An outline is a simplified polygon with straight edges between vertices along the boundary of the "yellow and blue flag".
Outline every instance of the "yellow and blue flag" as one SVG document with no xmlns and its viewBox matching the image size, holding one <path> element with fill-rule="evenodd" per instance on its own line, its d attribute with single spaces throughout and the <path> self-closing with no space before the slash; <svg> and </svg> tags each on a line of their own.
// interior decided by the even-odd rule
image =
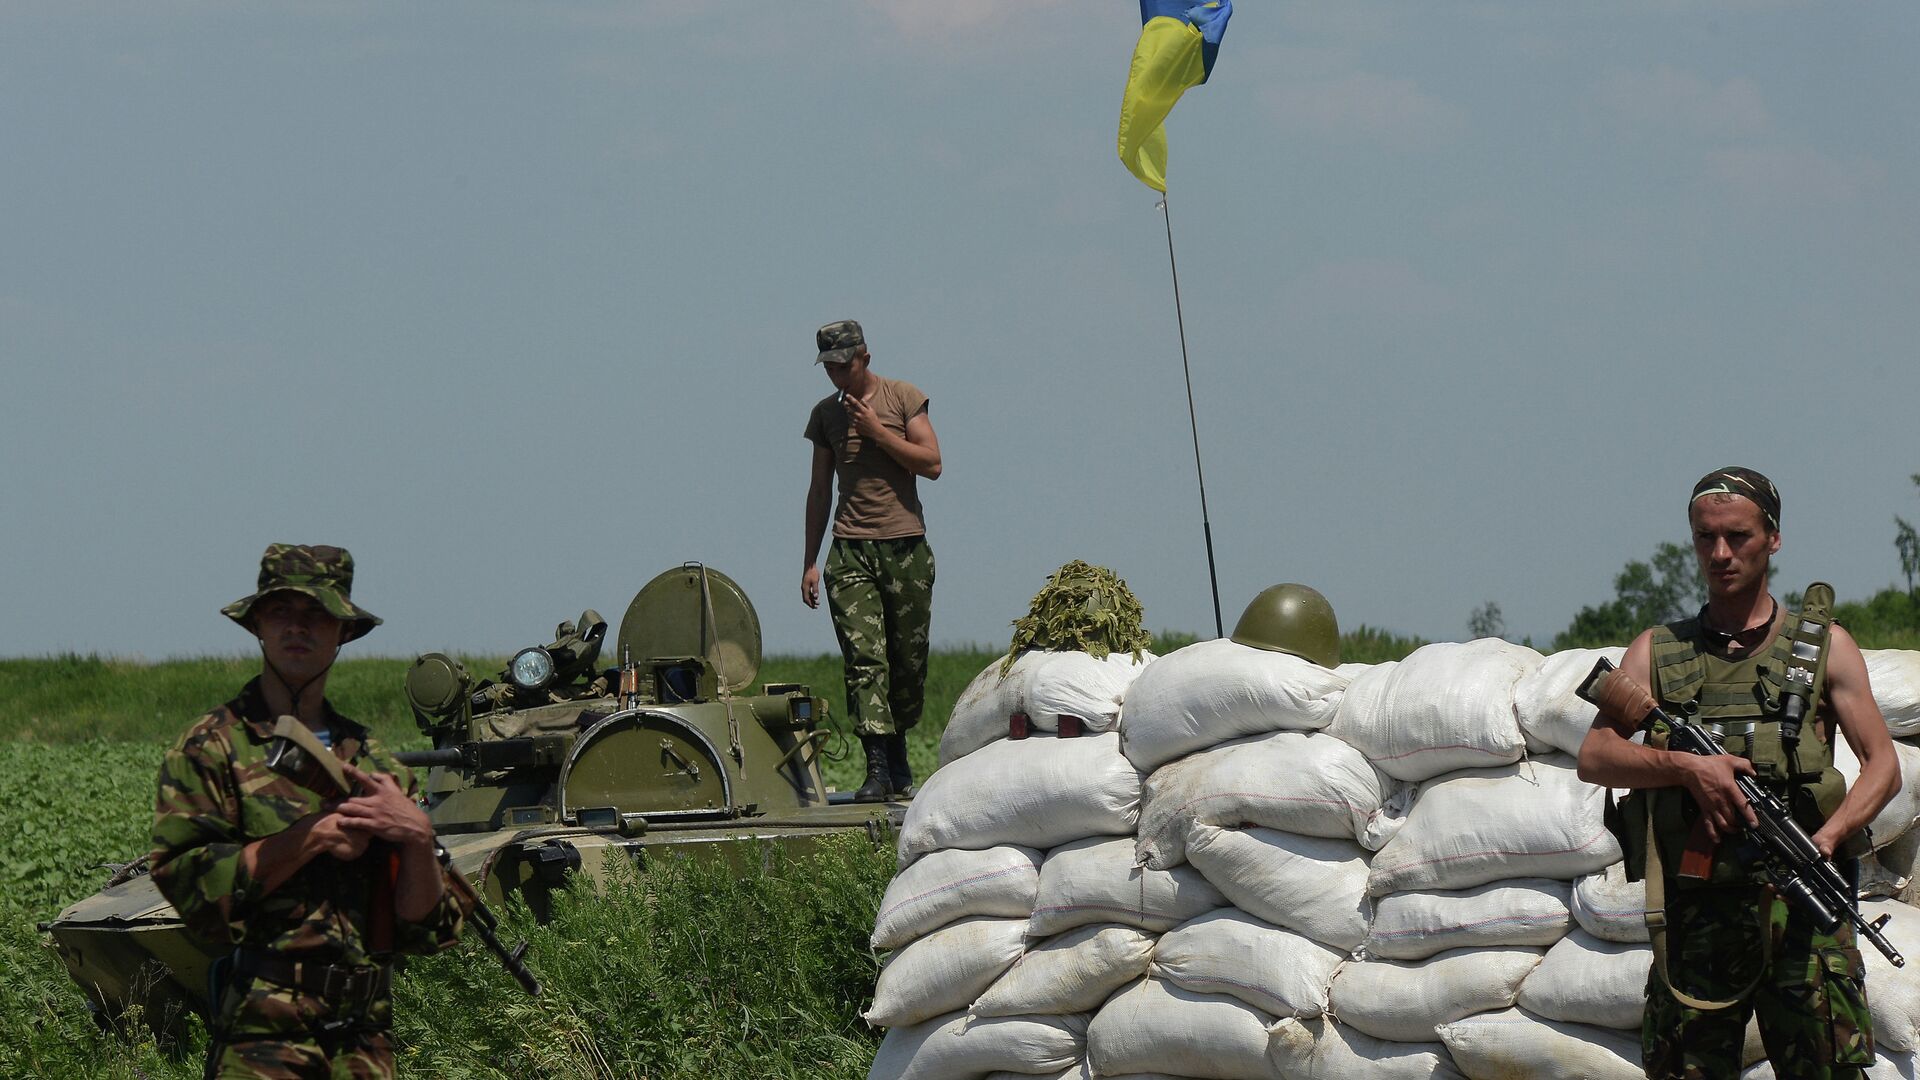
<svg viewBox="0 0 1920 1080">
<path fill-rule="evenodd" d="M 1184 91 L 1207 81 L 1232 10 L 1231 0 L 1141 0 L 1142 28 L 1123 97 L 1118 136 L 1118 152 L 1123 163 L 1141 182 L 1164 194 L 1167 148 L 1163 122 Z"/>
</svg>

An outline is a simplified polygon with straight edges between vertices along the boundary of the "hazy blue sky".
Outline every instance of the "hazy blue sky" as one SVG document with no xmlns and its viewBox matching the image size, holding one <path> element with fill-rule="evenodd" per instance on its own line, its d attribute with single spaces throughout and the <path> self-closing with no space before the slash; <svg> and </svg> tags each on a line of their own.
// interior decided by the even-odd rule
<svg viewBox="0 0 1920 1080">
<path fill-rule="evenodd" d="M 261 547 L 278 539 L 349 545 L 363 568 L 355 595 L 388 623 L 354 651 L 501 650 L 536 642 L 589 604 L 617 620 L 633 590 L 661 568 L 700 558 L 736 577 L 755 600 L 773 650 L 831 650 L 829 620 L 798 601 L 808 407 L 831 388 L 812 360 L 814 327 L 847 316 L 866 324 L 877 370 L 928 391 L 948 471 L 923 492 L 938 565 L 935 640 L 1000 642 L 1048 571 L 1075 556 L 1111 566 L 1133 585 L 1153 627 L 1212 632 L 1206 573 L 1161 215 L 1113 152 L 1119 97 L 1138 23 L 1135 3 L 969 0 L 773 3 L 5 1 L 0 13 L 0 356 L 5 362 L 0 656 L 74 649 L 156 657 L 247 647 L 216 608 L 249 591 Z M 1911 472 L 1920 471 L 1920 8 L 1910 3 L 1239 2 L 1211 84 L 1188 95 L 1169 121 L 1173 221 L 1226 621 L 1265 584 L 1299 579 L 1325 591 L 1343 622 L 1457 639 L 1476 604 L 1499 601 L 1513 632 L 1547 639 L 1660 541 L 1683 539 L 1685 490 L 1706 469 L 1738 461 L 1772 474 L 1785 494 L 1783 584 L 1824 577 L 1855 598 L 1897 579 L 1892 514 L 1920 518 Z"/>
</svg>

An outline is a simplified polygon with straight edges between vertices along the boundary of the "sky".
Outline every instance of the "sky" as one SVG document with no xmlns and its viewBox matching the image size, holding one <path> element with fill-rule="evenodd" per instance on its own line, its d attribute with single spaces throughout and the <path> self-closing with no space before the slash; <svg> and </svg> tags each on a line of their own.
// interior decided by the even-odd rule
<svg viewBox="0 0 1920 1080">
<path fill-rule="evenodd" d="M 926 391 L 946 471 L 921 489 L 937 563 L 934 642 L 1002 644 L 1051 569 L 1078 557 L 1113 568 L 1141 598 L 1149 629 L 1215 632 L 1168 250 L 1171 224 L 1224 624 L 1267 584 L 1304 581 L 1328 595 L 1342 623 L 1456 641 L 1479 604 L 1498 603 L 1510 635 L 1549 640 L 1581 606 L 1607 600 L 1622 564 L 1686 536 L 1685 493 L 1709 469 L 1738 462 L 1772 475 L 1784 495 L 1782 586 L 1823 578 L 1856 599 L 1898 580 L 1894 514 L 1920 518 L 1920 75 L 1920 6 L 1891 2 L 1239 2 L 1210 83 L 1189 93 L 1168 120 L 1170 223 L 1114 154 L 1119 102 L 1140 21 L 1124 0 L 817 0 L 795 3 L 8 1 L 0 5 L 0 456 L 0 657 L 77 651 L 153 659 L 249 649 L 218 607 L 249 592 L 267 542 L 339 543 L 357 556 L 356 599 L 387 621 L 348 655 L 512 651 L 592 606 L 615 622 L 653 574 L 695 559 L 731 575 L 755 602 L 770 653 L 832 651 L 830 620 L 799 602 L 809 407 L 832 389 L 813 361 L 815 327 L 845 317 L 865 325 L 876 371 Z"/>
</svg>

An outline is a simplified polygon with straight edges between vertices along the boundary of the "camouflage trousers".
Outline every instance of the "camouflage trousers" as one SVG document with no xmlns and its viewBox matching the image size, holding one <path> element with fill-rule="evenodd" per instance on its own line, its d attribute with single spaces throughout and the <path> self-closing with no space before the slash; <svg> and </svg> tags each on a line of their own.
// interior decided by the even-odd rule
<svg viewBox="0 0 1920 1080">
<path fill-rule="evenodd" d="M 369 1005 L 361 1022 L 368 1026 L 329 1031 L 329 1023 L 339 1018 L 332 1006 L 318 996 L 243 976 L 227 984 L 222 993 L 221 1021 L 209 1051 L 204 1075 L 211 1080 L 392 1080 L 395 1074 L 392 1046 L 383 1029 L 391 1018 L 391 1000 L 383 994 Z"/>
<path fill-rule="evenodd" d="M 215 1045 L 211 1050 L 206 1076 L 214 1080 L 393 1080 L 395 1073 L 393 1051 L 385 1033 L 372 1032 L 349 1035 L 324 1045 L 317 1041 L 286 1041 L 274 1039 L 260 1039 Z"/>
<path fill-rule="evenodd" d="M 886 735 L 906 732 L 919 721 L 923 709 L 935 567 L 933 552 L 923 536 L 881 540 L 833 540 L 824 573 L 831 616 L 843 655 L 847 709 L 856 735 Z"/>
<path fill-rule="evenodd" d="M 1732 1080 L 1741 1074 L 1742 1047 L 1749 1016 L 1757 1015 L 1763 1043 L 1777 1075 L 1798 1080 L 1841 1080 L 1863 1076 L 1862 1068 L 1874 1062 L 1872 1026 L 1864 991 L 1863 964 L 1851 925 L 1844 923 L 1832 934 L 1816 933 L 1808 918 L 1767 887 L 1738 886 L 1668 891 L 1669 966 L 1674 985 L 1691 996 L 1712 1001 L 1729 1000 L 1754 983 L 1740 1004 L 1712 1012 L 1681 1005 L 1662 982 L 1657 966 L 1649 974 L 1642 1042 L 1645 1075 L 1656 1080 Z"/>
</svg>

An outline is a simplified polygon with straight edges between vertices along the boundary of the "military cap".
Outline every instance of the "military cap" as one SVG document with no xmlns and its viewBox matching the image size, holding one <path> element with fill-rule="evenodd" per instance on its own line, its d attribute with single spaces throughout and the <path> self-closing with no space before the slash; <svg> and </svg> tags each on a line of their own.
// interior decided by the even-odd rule
<svg viewBox="0 0 1920 1080">
<path fill-rule="evenodd" d="M 350 598 L 354 570 L 352 556 L 343 548 L 321 545 L 296 545 L 276 543 L 268 545 L 263 554 L 255 593 L 222 607 L 221 612 L 251 632 L 252 609 L 257 602 L 274 592 L 293 592 L 312 597 L 330 614 L 345 623 L 342 643 L 361 637 L 381 623 L 381 619 L 353 603 Z"/>
<path fill-rule="evenodd" d="M 816 333 L 816 343 L 819 351 L 815 363 L 842 363 L 850 361 L 856 353 L 865 350 L 864 336 L 860 324 L 853 320 L 842 320 L 823 325 Z"/>
</svg>

